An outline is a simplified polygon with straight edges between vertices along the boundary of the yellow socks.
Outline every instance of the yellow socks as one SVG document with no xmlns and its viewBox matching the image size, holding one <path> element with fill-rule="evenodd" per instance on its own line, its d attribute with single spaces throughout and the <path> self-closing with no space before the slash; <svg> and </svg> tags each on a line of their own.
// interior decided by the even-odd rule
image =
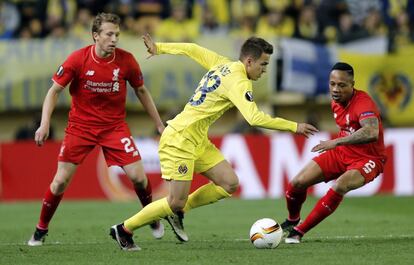
<svg viewBox="0 0 414 265">
<path fill-rule="evenodd" d="M 167 198 L 164 198 L 153 202 L 144 207 L 143 209 L 133 216 L 125 221 L 124 222 L 124 226 L 127 230 L 132 232 L 137 229 L 160 219 L 173 214 L 173 213 L 168 203 Z M 227 193 L 222 187 L 218 186 L 213 183 L 209 183 L 202 186 L 195 191 L 189 195 L 188 200 L 183 210 L 186 212 L 191 209 L 216 202 L 221 199 L 226 198 L 231 196 L 231 194 Z"/>
<path fill-rule="evenodd" d="M 167 198 L 164 198 L 153 202 L 144 207 L 143 209 L 133 216 L 125 221 L 124 222 L 124 226 L 128 231 L 132 232 L 138 228 L 151 223 L 165 217 L 174 214 L 168 204 Z"/>
<path fill-rule="evenodd" d="M 213 183 L 209 183 L 202 186 L 195 191 L 189 195 L 188 200 L 183 210 L 186 212 L 194 208 L 209 204 L 214 203 L 221 199 L 226 198 L 231 196 L 232 195 L 228 193 L 220 186 L 218 186 Z"/>
</svg>

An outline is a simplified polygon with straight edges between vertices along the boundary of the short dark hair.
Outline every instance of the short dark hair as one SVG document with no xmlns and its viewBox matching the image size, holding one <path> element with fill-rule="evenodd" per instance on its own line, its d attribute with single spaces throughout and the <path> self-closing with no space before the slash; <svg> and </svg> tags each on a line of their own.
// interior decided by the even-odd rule
<svg viewBox="0 0 414 265">
<path fill-rule="evenodd" d="M 353 79 L 354 76 L 354 71 L 352 66 L 347 63 L 343 62 L 338 62 L 332 67 L 331 71 L 336 70 L 344 71 L 348 73 Z"/>
<path fill-rule="evenodd" d="M 273 46 L 262 38 L 254 37 L 250 37 L 250 38 L 246 40 L 243 44 L 241 48 L 239 59 L 243 59 L 248 56 L 252 56 L 254 60 L 257 60 L 263 54 L 261 53 L 272 54 L 273 52 Z"/>
<path fill-rule="evenodd" d="M 100 33 L 102 24 L 106 22 L 112 23 L 116 25 L 120 25 L 121 21 L 120 17 L 118 15 L 110 13 L 99 13 L 94 19 L 92 26 L 92 34 L 95 32 Z"/>
</svg>

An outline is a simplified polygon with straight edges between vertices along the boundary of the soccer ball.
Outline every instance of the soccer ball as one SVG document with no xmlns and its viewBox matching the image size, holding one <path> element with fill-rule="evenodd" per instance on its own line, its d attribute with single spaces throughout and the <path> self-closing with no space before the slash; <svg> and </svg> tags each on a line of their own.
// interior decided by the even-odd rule
<svg viewBox="0 0 414 265">
<path fill-rule="evenodd" d="M 264 218 L 256 221 L 252 226 L 250 230 L 250 239 L 254 246 L 259 249 L 265 249 L 276 248 L 280 243 L 282 239 L 283 233 L 282 229 L 277 221 L 273 219 L 269 218 Z"/>
</svg>

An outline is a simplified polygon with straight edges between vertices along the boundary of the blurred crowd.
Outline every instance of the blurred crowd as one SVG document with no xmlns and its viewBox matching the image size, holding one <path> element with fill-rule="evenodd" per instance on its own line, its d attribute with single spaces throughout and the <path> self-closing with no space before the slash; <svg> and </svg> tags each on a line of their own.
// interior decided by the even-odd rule
<svg viewBox="0 0 414 265">
<path fill-rule="evenodd" d="M 112 12 L 118 14 L 122 19 L 123 34 L 136 36 L 148 32 L 163 41 L 193 41 L 200 36 L 232 36 L 242 38 L 255 35 L 265 38 L 284 37 L 295 37 L 321 43 L 344 43 L 358 39 L 373 36 L 386 36 L 391 40 L 390 50 L 412 43 L 414 39 L 413 29 L 414 17 L 414 1 L 410 0 L 0 0 L 0 39 L 23 39 L 53 37 L 58 38 L 68 37 L 90 38 L 90 26 L 94 16 L 100 12 Z"/>
</svg>

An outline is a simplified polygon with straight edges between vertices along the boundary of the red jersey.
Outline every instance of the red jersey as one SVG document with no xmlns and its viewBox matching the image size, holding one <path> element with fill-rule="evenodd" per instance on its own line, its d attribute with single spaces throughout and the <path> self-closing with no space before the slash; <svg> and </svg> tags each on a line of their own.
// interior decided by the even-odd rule
<svg viewBox="0 0 414 265">
<path fill-rule="evenodd" d="M 95 45 L 90 45 L 72 53 L 54 75 L 52 80 L 60 86 L 65 87 L 70 83 L 70 93 L 72 97 L 72 101 L 69 116 L 69 122 L 79 123 L 85 125 L 92 126 L 113 125 L 124 121 L 126 113 L 125 109 L 127 90 L 127 80 L 132 87 L 139 87 L 143 85 L 143 76 L 139 66 L 132 54 L 122 49 L 116 48 L 113 54 L 107 58 L 99 58 L 95 52 Z"/>
<path fill-rule="evenodd" d="M 379 124 L 379 133 L 377 141 L 365 144 L 342 145 L 337 147 L 339 149 L 346 155 L 351 158 L 357 158 L 366 157 L 379 159 L 385 162 L 386 157 L 385 154 L 383 130 L 380 114 L 376 105 L 366 92 L 354 89 L 354 93 L 349 103 L 345 107 L 332 100 L 331 105 L 336 123 L 340 130 L 338 137 L 344 137 L 349 135 L 361 128 L 360 121 L 361 121 L 367 118 L 374 117 L 378 118 Z"/>
</svg>

